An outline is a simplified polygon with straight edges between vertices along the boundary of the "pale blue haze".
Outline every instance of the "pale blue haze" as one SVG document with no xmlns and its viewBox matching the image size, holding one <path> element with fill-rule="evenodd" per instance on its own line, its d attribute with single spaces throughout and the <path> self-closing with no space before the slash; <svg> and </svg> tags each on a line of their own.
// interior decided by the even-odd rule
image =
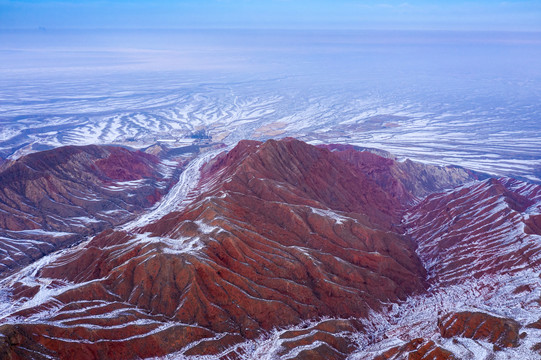
<svg viewBox="0 0 541 360">
<path fill-rule="evenodd" d="M 230 144 L 244 138 L 263 140 L 270 137 L 291 136 L 310 142 L 349 143 L 386 149 L 399 156 L 439 164 L 455 164 L 498 175 L 512 175 L 541 183 L 541 0 L 508 1 L 398 1 L 244 0 L 136 1 L 0 1 L 0 158 L 15 158 L 27 152 L 64 145 L 121 144 L 143 148 L 164 139 L 184 139 L 203 128 L 214 140 Z M 272 132 L 261 131 L 271 125 Z"/>
<path fill-rule="evenodd" d="M 160 28 L 170 29 L 187 28 L 278 28 L 297 29 L 301 28 L 320 29 L 425 29 L 456 30 L 491 30 L 530 31 L 541 30 L 541 0 L 521 0 L 437 1 L 415 0 L 358 1 L 350 0 L 214 0 L 152 1 L 148 0 L 132 1 L 119 1 L 1 0 L 0 5 L 0 28 L 119 28 L 123 29 Z"/>
</svg>

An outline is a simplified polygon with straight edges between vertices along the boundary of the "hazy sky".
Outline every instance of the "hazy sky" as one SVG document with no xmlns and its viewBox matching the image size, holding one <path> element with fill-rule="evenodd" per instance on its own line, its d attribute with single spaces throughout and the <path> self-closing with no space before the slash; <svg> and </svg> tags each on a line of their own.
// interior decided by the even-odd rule
<svg viewBox="0 0 541 360">
<path fill-rule="evenodd" d="M 369 0 L 176 0 L 155 1 L 149 0 L 130 1 L 124 0 L 111 1 L 99 0 L 82 1 L 54 0 L 0 0 L 0 28 L 192 28 L 275 28 L 402 29 L 499 30 L 541 30 L 541 0 L 486 0 L 470 1 L 387 0 L 381 1 Z"/>
</svg>

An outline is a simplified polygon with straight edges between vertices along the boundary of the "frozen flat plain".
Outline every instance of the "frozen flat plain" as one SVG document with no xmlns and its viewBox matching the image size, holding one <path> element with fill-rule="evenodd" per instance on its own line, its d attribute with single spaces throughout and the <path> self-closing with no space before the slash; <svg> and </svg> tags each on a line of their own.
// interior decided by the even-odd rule
<svg viewBox="0 0 541 360">
<path fill-rule="evenodd" d="M 541 39 L 538 33 L 487 33 L 351 31 L 149 31 L 107 33 L 102 31 L 0 31 L 0 38 L 0 157 L 15 158 L 27 152 L 60 145 L 117 144 L 144 147 L 162 141 L 172 144 L 189 141 L 191 135 L 203 130 L 215 141 L 231 145 L 242 139 L 264 139 L 291 136 L 313 143 L 349 143 L 388 150 L 398 156 L 436 164 L 454 164 L 497 175 L 516 176 L 541 182 Z"/>
</svg>

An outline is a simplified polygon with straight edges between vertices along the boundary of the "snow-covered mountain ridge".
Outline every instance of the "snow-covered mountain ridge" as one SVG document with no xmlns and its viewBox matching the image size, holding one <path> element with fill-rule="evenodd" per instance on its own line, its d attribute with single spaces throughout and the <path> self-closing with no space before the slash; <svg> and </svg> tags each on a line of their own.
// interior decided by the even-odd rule
<svg viewBox="0 0 541 360">
<path fill-rule="evenodd" d="M 346 146 L 315 147 L 289 137 L 279 141 L 242 141 L 232 149 L 207 152 L 187 165 L 177 185 L 145 215 L 99 234 L 71 248 L 55 252 L 2 280 L 0 355 L 10 358 L 75 358 L 82 359 L 109 358 L 308 359 L 538 359 L 541 311 L 539 284 L 541 186 L 507 178 L 476 180 L 476 174 L 457 167 L 444 168 L 399 161 Z"/>
</svg>

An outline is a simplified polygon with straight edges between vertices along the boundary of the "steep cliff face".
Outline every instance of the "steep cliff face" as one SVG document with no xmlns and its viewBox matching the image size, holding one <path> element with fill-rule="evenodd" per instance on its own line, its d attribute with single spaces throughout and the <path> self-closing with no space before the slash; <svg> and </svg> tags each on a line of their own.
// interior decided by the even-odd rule
<svg viewBox="0 0 541 360">
<path fill-rule="evenodd" d="M 78 147 L 70 146 L 28 155 L 5 165 L 0 173 L 0 274 L 16 269 L 46 254 L 79 241 L 85 236 L 124 222 L 159 200 L 172 184 L 172 170 L 161 164 L 158 158 L 138 151 L 132 151 L 119 147 L 94 146 Z"/>
</svg>

